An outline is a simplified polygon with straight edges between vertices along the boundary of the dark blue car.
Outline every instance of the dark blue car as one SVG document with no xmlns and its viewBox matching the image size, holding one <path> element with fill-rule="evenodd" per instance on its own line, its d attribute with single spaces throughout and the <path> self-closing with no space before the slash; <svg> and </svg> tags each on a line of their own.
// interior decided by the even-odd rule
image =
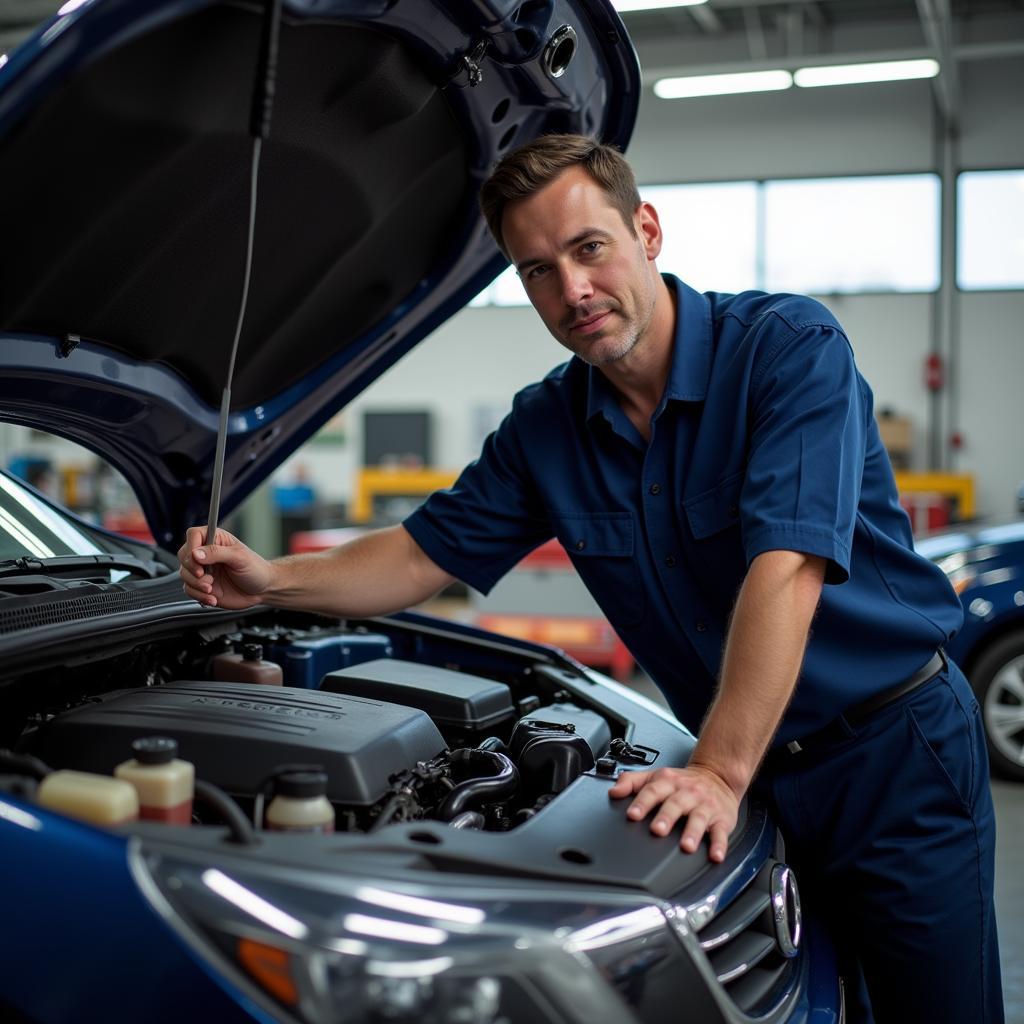
<svg viewBox="0 0 1024 1024">
<path fill-rule="evenodd" d="M 982 708 L 992 766 L 1001 776 L 1024 782 L 1024 520 L 997 524 L 964 527 L 916 540 L 916 550 L 941 565 L 964 605 L 964 625 L 947 649 L 968 676 Z"/>
<path fill-rule="evenodd" d="M 357 622 L 293 612 L 204 610 L 183 596 L 174 555 L 188 525 L 205 521 L 216 477 L 219 423 L 224 439 L 220 511 L 228 513 L 339 409 L 478 292 L 504 267 L 476 207 L 477 185 L 507 148 L 553 130 L 588 132 L 625 146 L 635 121 L 641 77 L 631 45 L 609 4 L 593 0 L 288 0 L 282 5 L 202 0 L 74 0 L 0 67 L 0 414 L 7 421 L 65 436 L 97 452 L 133 485 L 157 544 L 136 543 L 83 521 L 5 473 L 0 477 L 0 1019 L 38 1023 L 194 1021 L 380 1022 L 431 1024 L 701 1022 L 836 1022 L 842 999 L 831 946 L 801 902 L 778 832 L 760 804 L 745 802 L 724 864 L 654 836 L 607 799 L 610 780 L 630 767 L 685 764 L 694 738 L 655 705 L 551 649 L 412 614 Z M 125 817 L 103 827 L 82 799 L 61 813 L 45 794 L 71 782 L 96 795 L 141 739 L 170 738 L 197 774 L 191 826 Z M 264 803 L 288 785 L 323 790 L 335 831 L 267 831 Z M 284 686 L 223 679 L 224 666 L 245 662 Z"/>
</svg>

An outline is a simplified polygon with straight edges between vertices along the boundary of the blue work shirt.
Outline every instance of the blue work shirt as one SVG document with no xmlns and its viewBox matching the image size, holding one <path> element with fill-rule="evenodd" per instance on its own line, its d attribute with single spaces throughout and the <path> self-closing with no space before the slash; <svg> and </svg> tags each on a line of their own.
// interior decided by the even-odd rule
<svg viewBox="0 0 1024 1024">
<path fill-rule="evenodd" d="M 941 569 L 914 553 L 909 519 L 899 506 L 893 474 L 873 416 L 872 392 L 856 368 L 849 341 L 835 317 L 816 300 L 794 295 L 699 293 L 666 274 L 677 300 L 674 351 L 668 380 L 646 443 L 620 407 L 616 391 L 600 371 L 575 358 L 516 395 L 511 411 L 451 489 L 432 494 L 403 524 L 427 555 L 443 569 L 484 594 L 531 549 L 555 535 L 616 631 L 684 724 L 696 733 L 714 694 L 730 614 L 751 560 L 767 550 L 793 550 L 827 558 L 825 585 L 794 696 L 774 741 L 776 745 L 809 735 L 853 705 L 914 674 L 962 624 L 961 606 Z"/>
</svg>

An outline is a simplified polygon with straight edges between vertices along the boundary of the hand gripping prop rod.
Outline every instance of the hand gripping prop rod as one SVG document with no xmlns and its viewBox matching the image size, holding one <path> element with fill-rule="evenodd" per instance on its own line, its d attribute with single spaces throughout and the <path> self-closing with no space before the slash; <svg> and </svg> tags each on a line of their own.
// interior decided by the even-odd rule
<svg viewBox="0 0 1024 1024">
<path fill-rule="evenodd" d="M 281 12 L 281 0 L 267 0 L 250 120 L 249 131 L 253 139 L 248 228 L 243 287 L 229 363 L 226 383 L 222 395 L 205 544 L 215 543 L 219 516 L 232 383 L 238 347 L 245 316 L 251 277 L 257 196 L 258 175 L 263 140 L 268 137 L 275 89 L 279 31 Z"/>
</svg>

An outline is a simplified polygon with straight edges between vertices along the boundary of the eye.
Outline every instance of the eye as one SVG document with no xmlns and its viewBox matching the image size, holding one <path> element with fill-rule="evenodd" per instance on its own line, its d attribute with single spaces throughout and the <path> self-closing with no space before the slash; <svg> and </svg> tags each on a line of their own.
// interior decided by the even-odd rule
<svg viewBox="0 0 1024 1024">
<path fill-rule="evenodd" d="M 526 280 L 537 280 L 545 274 L 549 268 L 545 265 L 536 265 L 528 270 L 526 276 Z"/>
<path fill-rule="evenodd" d="M 599 251 L 603 244 L 602 242 L 595 240 L 584 243 L 581 247 L 581 252 L 585 255 L 594 255 Z"/>
</svg>

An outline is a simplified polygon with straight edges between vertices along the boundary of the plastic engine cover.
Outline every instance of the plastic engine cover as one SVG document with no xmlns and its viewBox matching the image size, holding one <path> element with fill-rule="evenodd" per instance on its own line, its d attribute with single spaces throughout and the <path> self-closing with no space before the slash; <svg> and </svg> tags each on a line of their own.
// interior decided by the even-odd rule
<svg viewBox="0 0 1024 1024">
<path fill-rule="evenodd" d="M 581 774 L 593 768 L 596 758 L 607 752 L 611 737 L 608 723 L 595 712 L 564 702 L 543 708 L 521 718 L 516 724 L 509 742 L 509 754 L 518 766 L 524 789 L 533 794 L 561 792 Z"/>
<path fill-rule="evenodd" d="M 380 659 L 330 673 L 322 681 L 321 690 L 389 701 L 423 710 L 443 729 L 482 733 L 510 719 L 514 713 L 509 687 L 502 683 L 451 670 L 395 659 Z"/>
<path fill-rule="evenodd" d="M 253 796 L 271 771 L 287 763 L 320 763 L 328 774 L 328 798 L 335 802 L 367 807 L 387 794 L 389 776 L 439 754 L 446 743 L 425 712 L 372 699 L 278 687 L 234 683 L 176 682 L 157 687 L 116 691 L 98 702 L 82 705 L 58 716 L 41 729 L 32 751 L 52 766 L 111 773 L 117 764 L 131 757 L 131 741 L 143 736 L 166 735 L 178 740 L 179 756 L 194 763 L 197 776 L 236 795 Z"/>
</svg>

